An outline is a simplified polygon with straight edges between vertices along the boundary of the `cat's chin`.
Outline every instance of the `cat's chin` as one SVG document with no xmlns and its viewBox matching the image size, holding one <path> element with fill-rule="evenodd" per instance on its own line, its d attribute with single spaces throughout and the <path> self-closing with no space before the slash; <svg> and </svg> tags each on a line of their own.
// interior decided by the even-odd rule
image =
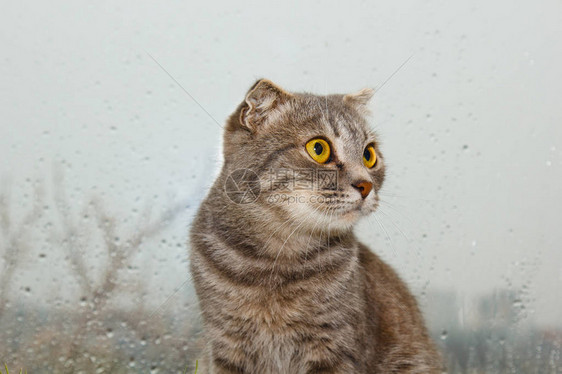
<svg viewBox="0 0 562 374">
<path fill-rule="evenodd" d="M 295 207 L 290 212 L 294 219 L 301 222 L 302 227 L 315 232 L 321 232 L 325 235 L 327 233 L 333 233 L 351 231 L 353 227 L 361 218 L 370 213 L 371 212 L 364 212 L 361 206 L 354 209 L 341 210 L 339 209 L 334 210 L 329 208 L 327 209 L 320 209 L 317 207 L 302 205 L 301 206 Z"/>
<path fill-rule="evenodd" d="M 344 211 L 339 213 L 336 220 L 332 223 L 350 229 L 361 219 L 367 216 L 372 213 L 372 210 L 367 208 L 363 206 L 360 206 L 355 209 L 349 210 Z"/>
<path fill-rule="evenodd" d="M 351 210 L 353 211 L 348 211 L 338 215 L 336 219 L 334 219 L 331 223 L 336 229 L 345 230 L 351 230 L 353 227 L 362 216 L 359 210 Z"/>
</svg>

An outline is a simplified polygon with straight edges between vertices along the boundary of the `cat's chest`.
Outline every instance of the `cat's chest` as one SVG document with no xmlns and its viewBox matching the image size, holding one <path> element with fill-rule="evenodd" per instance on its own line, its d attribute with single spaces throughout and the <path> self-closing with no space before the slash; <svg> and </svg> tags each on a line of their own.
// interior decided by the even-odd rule
<svg viewBox="0 0 562 374">
<path fill-rule="evenodd" d="M 314 317 L 315 313 L 315 305 L 314 301 L 318 299 L 318 290 L 305 290 L 298 288 L 283 290 L 283 292 L 272 290 L 266 288 L 260 289 L 253 288 L 249 289 L 240 289 L 231 295 L 229 314 L 238 315 L 242 320 L 247 321 L 250 327 L 258 331 L 262 329 L 272 332 L 274 336 L 290 334 L 290 327 Z M 266 341 L 269 335 L 265 333 L 262 340 Z"/>
<path fill-rule="evenodd" d="M 240 319 L 232 319 L 231 332 L 236 331 L 245 347 L 244 351 L 257 353 L 254 372 L 264 373 L 306 373 L 308 365 L 315 359 L 315 355 L 322 354 L 331 355 L 321 350 L 337 347 L 350 346 L 354 344 L 354 329 L 349 320 L 357 321 L 359 316 L 353 317 L 358 311 L 353 308 L 342 306 L 342 301 L 335 298 L 329 299 L 325 293 L 318 290 L 313 293 L 306 293 L 293 297 L 283 293 L 279 294 L 272 292 L 263 295 L 259 298 L 245 298 L 235 312 L 233 308 L 230 312 L 237 313 Z M 329 287 L 325 285 L 324 290 Z"/>
<path fill-rule="evenodd" d="M 267 352 L 267 354 L 261 354 L 257 357 L 256 368 L 260 368 L 260 372 L 267 373 L 297 373 L 302 372 L 301 368 L 305 366 L 302 358 L 298 354 L 298 350 L 299 343 L 295 336 L 289 331 L 275 331 L 263 328 L 258 328 L 255 332 L 252 338 L 248 343 L 248 349 L 252 352 Z"/>
<path fill-rule="evenodd" d="M 229 342 L 234 343 L 231 347 L 237 346 L 244 352 L 250 356 L 254 356 L 254 360 L 247 360 L 246 365 L 255 365 L 255 367 L 248 367 L 248 372 L 254 372 L 262 374 L 271 373 L 300 373 L 299 365 L 303 365 L 296 356 L 300 342 L 299 333 L 299 325 L 307 319 L 313 318 L 313 310 L 309 304 L 295 299 L 291 299 L 272 291 L 266 292 L 262 290 L 238 288 L 235 292 L 223 296 L 220 308 L 213 308 L 214 317 L 212 321 L 221 320 L 210 331 L 216 340 L 221 341 L 226 337 Z"/>
<path fill-rule="evenodd" d="M 312 336 L 317 334 L 317 326 L 328 323 L 344 324 L 349 318 L 349 313 L 353 314 L 355 311 L 344 305 L 350 300 L 341 291 L 342 284 L 325 284 L 315 287 L 303 285 L 278 291 L 263 289 L 240 290 L 231 294 L 229 300 L 224 300 L 222 313 L 226 314 L 225 319 L 231 328 L 238 331 L 247 336 L 253 336 L 255 344 L 274 349 L 279 345 L 287 343 L 294 343 L 305 336 Z"/>
</svg>

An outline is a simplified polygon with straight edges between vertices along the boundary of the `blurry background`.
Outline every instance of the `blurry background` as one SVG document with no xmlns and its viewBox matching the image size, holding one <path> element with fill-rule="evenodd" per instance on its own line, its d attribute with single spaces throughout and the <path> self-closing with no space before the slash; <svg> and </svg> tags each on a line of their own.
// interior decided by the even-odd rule
<svg viewBox="0 0 562 374">
<path fill-rule="evenodd" d="M 31 373 L 177 373 L 193 369 L 200 347 L 198 309 L 188 274 L 186 235 L 193 215 L 220 166 L 222 130 L 210 116 L 222 124 L 257 78 L 266 77 L 289 90 L 328 93 L 352 92 L 368 85 L 378 89 L 372 104 L 372 124 L 381 137 L 389 170 L 380 211 L 360 224 L 358 235 L 397 269 L 419 298 L 433 335 L 443 351 L 451 373 L 562 373 L 562 232 L 560 225 L 562 174 L 562 2 L 475 1 L 465 4 L 442 1 L 262 2 L 94 2 L 57 0 L 4 2 L 0 19 L 0 113 L 0 361 L 16 372 L 21 366 Z"/>
</svg>

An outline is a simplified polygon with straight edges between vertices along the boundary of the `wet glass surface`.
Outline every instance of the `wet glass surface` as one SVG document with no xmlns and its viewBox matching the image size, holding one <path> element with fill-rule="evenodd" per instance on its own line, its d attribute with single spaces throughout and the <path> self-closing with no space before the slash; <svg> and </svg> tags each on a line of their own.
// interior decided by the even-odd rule
<svg viewBox="0 0 562 374">
<path fill-rule="evenodd" d="M 325 4 L 199 3 L 151 4 L 147 2 L 97 3 L 55 1 L 46 3 L 14 2 L 4 5 L 0 20 L 0 79 L 2 83 L 0 149 L 0 366 L 6 363 L 11 373 L 24 369 L 31 373 L 192 373 L 202 349 L 200 316 L 188 272 L 188 226 L 221 164 L 222 124 L 257 77 L 267 77 L 289 90 L 322 93 L 352 92 L 366 86 L 376 87 L 371 121 L 381 138 L 388 171 L 379 211 L 358 226 L 357 235 L 400 272 L 420 301 L 433 337 L 441 348 L 451 373 L 562 373 L 562 261 L 560 220 L 562 180 L 562 87 L 561 3 L 552 1 L 514 5 L 506 1 L 465 5 L 436 2 L 353 2 L 348 5 Z"/>
</svg>

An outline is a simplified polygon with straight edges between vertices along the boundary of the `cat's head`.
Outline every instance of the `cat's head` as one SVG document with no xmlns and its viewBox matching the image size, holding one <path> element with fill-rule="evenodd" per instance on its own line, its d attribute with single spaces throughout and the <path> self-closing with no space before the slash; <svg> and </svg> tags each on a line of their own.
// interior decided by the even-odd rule
<svg viewBox="0 0 562 374">
<path fill-rule="evenodd" d="M 243 190 L 249 186 L 250 190 L 243 192 L 247 200 L 234 201 L 251 209 L 257 207 L 270 209 L 285 218 L 294 220 L 311 229 L 326 230 L 348 230 L 361 217 L 373 212 L 378 204 L 378 194 L 384 180 L 385 166 L 376 135 L 369 127 L 365 117 L 368 112 L 367 105 L 374 91 L 366 88 L 354 94 L 320 96 L 304 93 L 289 93 L 268 80 L 258 80 L 249 91 L 243 101 L 227 122 L 224 138 L 224 164 L 225 188 Z"/>
</svg>

